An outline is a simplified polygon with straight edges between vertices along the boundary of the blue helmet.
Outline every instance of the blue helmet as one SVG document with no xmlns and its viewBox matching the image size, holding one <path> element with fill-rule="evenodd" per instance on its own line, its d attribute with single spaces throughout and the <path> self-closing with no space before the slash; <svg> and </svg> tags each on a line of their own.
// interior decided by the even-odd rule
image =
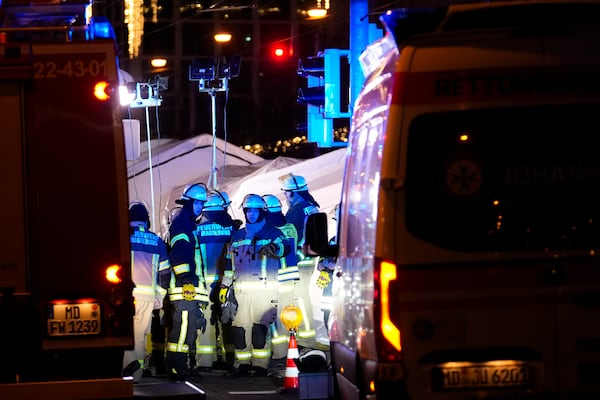
<svg viewBox="0 0 600 400">
<path fill-rule="evenodd" d="M 221 211 L 226 210 L 231 203 L 227 194 L 218 190 L 214 190 L 209 193 L 206 203 L 204 205 L 203 211 Z"/>
<path fill-rule="evenodd" d="M 262 196 L 266 204 L 267 210 L 270 212 L 278 212 L 282 211 L 282 205 L 280 201 L 275 195 L 270 194 L 266 194 Z"/>
<path fill-rule="evenodd" d="M 205 184 L 201 183 L 194 183 L 196 184 L 188 185 L 183 191 L 181 196 L 178 200 L 174 201 L 179 204 L 183 204 L 191 200 L 207 201 L 207 188 Z"/>
<path fill-rule="evenodd" d="M 296 192 L 301 191 L 307 191 L 308 187 L 306 181 L 304 177 L 298 175 L 294 175 L 290 173 L 283 181 L 281 190 L 286 191 Z"/>
</svg>

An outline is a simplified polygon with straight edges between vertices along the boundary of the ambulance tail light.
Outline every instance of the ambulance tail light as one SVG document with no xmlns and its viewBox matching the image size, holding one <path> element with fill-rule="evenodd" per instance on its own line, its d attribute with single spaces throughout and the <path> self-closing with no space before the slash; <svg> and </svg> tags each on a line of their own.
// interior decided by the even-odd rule
<svg viewBox="0 0 600 400">
<path fill-rule="evenodd" d="M 401 339 L 401 332 L 392 320 L 390 310 L 392 302 L 393 294 L 390 290 L 390 285 L 397 277 L 395 263 L 388 260 L 376 259 L 375 264 L 375 275 L 374 306 L 375 320 L 380 322 L 376 332 L 379 337 L 378 343 L 383 345 L 378 349 L 381 359 L 387 362 L 399 362 L 401 358 L 401 352 L 402 348 Z"/>
</svg>

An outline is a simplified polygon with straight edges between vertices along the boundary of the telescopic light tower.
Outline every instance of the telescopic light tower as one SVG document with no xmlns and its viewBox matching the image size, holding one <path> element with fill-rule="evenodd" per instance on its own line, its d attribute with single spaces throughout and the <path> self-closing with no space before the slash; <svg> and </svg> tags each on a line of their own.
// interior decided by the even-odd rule
<svg viewBox="0 0 600 400">
<path fill-rule="evenodd" d="M 195 59 L 189 67 L 189 81 L 198 82 L 199 92 L 209 93 L 211 100 L 212 134 L 212 159 L 210 180 L 207 185 L 209 189 L 218 189 L 218 170 L 216 160 L 216 140 L 217 126 L 216 103 L 216 96 L 218 92 L 228 92 L 228 79 L 239 76 L 241 56 L 234 56 L 232 57 L 221 57 L 201 58 Z"/>
</svg>

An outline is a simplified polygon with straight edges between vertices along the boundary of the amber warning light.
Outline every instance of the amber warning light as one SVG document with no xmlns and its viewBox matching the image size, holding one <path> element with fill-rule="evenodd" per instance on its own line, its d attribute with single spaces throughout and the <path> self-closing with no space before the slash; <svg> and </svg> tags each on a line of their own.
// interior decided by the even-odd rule
<svg viewBox="0 0 600 400">
<path fill-rule="evenodd" d="M 113 283 L 120 283 L 122 280 L 120 276 L 120 273 L 122 268 L 120 265 L 114 264 L 106 268 L 106 278 L 108 282 Z"/>
</svg>

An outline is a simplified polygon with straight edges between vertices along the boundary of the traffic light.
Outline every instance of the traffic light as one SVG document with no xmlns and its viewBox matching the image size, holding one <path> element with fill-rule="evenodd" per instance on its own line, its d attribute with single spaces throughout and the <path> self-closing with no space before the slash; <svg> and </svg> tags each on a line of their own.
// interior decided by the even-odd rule
<svg viewBox="0 0 600 400">
<path fill-rule="evenodd" d="M 281 61 L 281 62 L 289 60 L 291 53 L 290 45 L 288 41 L 280 41 L 272 43 L 269 47 L 269 58 L 275 61 Z"/>
<path fill-rule="evenodd" d="M 349 67 L 348 59 L 350 55 L 349 50 L 331 49 L 326 49 L 315 56 L 299 59 L 297 72 L 299 76 L 307 78 L 307 85 L 298 89 L 298 103 L 307 106 L 307 126 L 309 142 L 317 142 L 320 147 L 331 147 L 333 143 L 333 119 L 340 118 L 349 118 L 351 114 L 348 102 L 349 96 L 349 79 L 342 79 Z M 342 69 L 342 59 L 346 59 L 346 63 Z"/>
</svg>

